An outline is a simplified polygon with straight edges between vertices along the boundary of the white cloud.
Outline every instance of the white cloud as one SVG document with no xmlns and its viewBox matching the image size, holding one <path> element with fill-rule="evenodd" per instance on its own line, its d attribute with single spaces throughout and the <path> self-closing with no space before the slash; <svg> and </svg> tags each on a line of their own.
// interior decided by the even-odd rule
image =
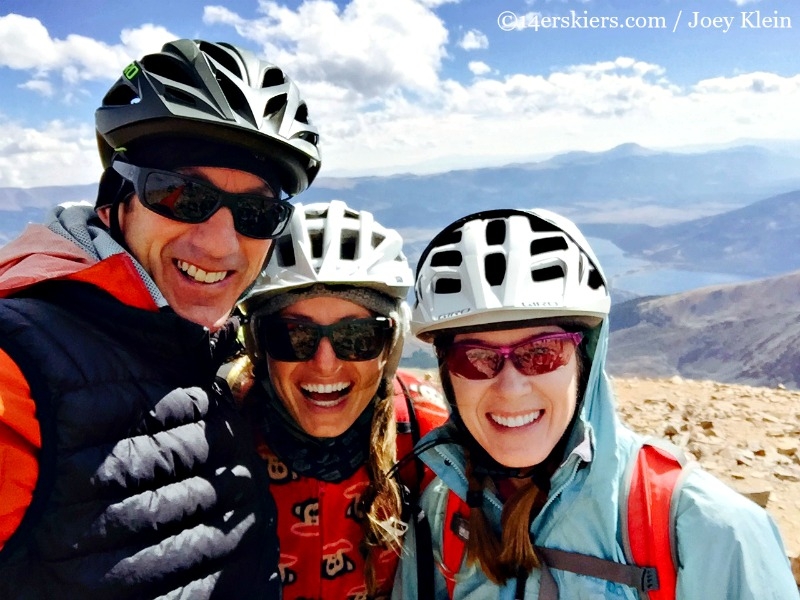
<svg viewBox="0 0 800 600">
<path fill-rule="evenodd" d="M 59 91 L 64 98 L 75 93 L 75 87 L 86 81 L 112 81 L 118 77 L 123 67 L 146 52 L 157 51 L 164 42 L 177 37 L 162 27 L 148 24 L 136 29 L 124 29 L 121 35 L 122 44 L 110 45 L 81 35 L 68 35 L 64 40 L 53 38 L 38 19 L 12 14 L 0 16 L 0 67 L 32 72 L 33 77 L 24 87 L 49 96 Z"/>
<path fill-rule="evenodd" d="M 415 0 L 395 0 L 388 11 L 385 3 L 374 0 L 354 0 L 342 10 L 329 0 L 306 0 L 294 11 L 273 1 L 260 0 L 258 10 L 263 16 L 256 19 L 244 18 L 223 7 L 210 5 L 204 9 L 204 21 L 208 24 L 227 24 L 233 26 L 239 35 L 260 44 L 266 57 L 286 70 L 289 75 L 300 81 L 323 81 L 350 90 L 354 95 L 367 99 L 379 97 L 398 87 L 420 93 L 435 92 L 439 82 L 438 74 L 448 38 L 448 33 L 441 19 L 426 6 Z"/>
<path fill-rule="evenodd" d="M 491 72 L 491 68 L 485 63 L 481 61 L 472 61 L 467 64 L 469 69 L 474 75 L 479 76 L 487 74 Z"/>
<path fill-rule="evenodd" d="M 744 5 L 756 3 L 762 1 L 760 0 L 732 0 L 733 3 L 737 6 L 744 6 Z"/>
<path fill-rule="evenodd" d="M 469 30 L 463 37 L 459 43 L 460 47 L 465 50 L 485 49 L 489 47 L 488 37 L 478 30 Z"/>
<path fill-rule="evenodd" d="M 97 150 L 93 127 L 89 125 L 69 125 L 59 121 L 46 122 L 40 129 L 23 127 L 16 123 L 0 120 L 0 187 L 28 187 L 35 186 L 80 184 L 97 181 L 102 170 Z M 58 198 L 53 198 L 53 204 L 58 202 Z"/>
<path fill-rule="evenodd" d="M 650 147 L 663 148 L 732 141 L 741 138 L 766 139 L 800 139 L 800 117 L 794 109 L 800 101 L 800 76 L 784 77 L 769 73 L 754 73 L 703 80 L 687 89 L 670 82 L 661 66 L 623 57 L 613 61 L 569 67 L 545 76 L 518 74 L 492 78 L 481 78 L 467 85 L 451 80 L 442 81 L 439 95 L 425 103 L 411 101 L 398 94 L 384 104 L 382 109 L 359 115 L 346 130 L 341 124 L 335 137 L 324 140 L 327 174 L 363 173 L 368 164 L 372 173 L 427 172 L 524 160 L 576 149 L 599 151 L 631 140 Z M 325 122 L 320 123 L 323 134 L 329 130 Z"/>
<path fill-rule="evenodd" d="M 444 75 L 445 60 L 463 68 L 448 52 L 451 42 L 443 20 L 431 10 L 437 1 L 397 0 L 390 7 L 380 0 L 353 0 L 342 8 L 330 0 L 306 0 L 296 8 L 261 0 L 258 18 L 246 18 L 221 6 L 207 6 L 203 12 L 206 24 L 229 27 L 261 47 L 261 53 L 296 79 L 322 136 L 323 176 L 433 171 L 522 161 L 569 150 L 602 150 L 628 141 L 659 148 L 726 142 L 741 138 L 800 139 L 800 76 L 783 76 L 767 72 L 740 73 L 677 85 L 663 66 L 631 56 L 558 68 L 548 73 L 500 72 L 480 60 L 466 63 L 474 79 L 459 82 Z M 110 79 L 130 58 L 157 49 L 170 32 L 151 24 L 123 31 L 117 46 L 75 36 L 56 41 L 36 20 L 10 15 L 0 18 L 0 67 L 29 70 L 31 78 L 23 88 L 61 98 L 65 80 L 80 82 L 89 77 Z M 92 128 L 55 122 L 34 130 L 0 120 L 0 187 L 95 181 L 100 171 Z M 110 52 L 103 69 L 91 70 L 88 66 L 100 51 Z"/>
<path fill-rule="evenodd" d="M 458 4 L 462 0 L 419 0 L 420 4 L 427 7 L 434 8 L 446 4 Z"/>
<path fill-rule="evenodd" d="M 19 85 L 20 88 L 34 91 L 46 97 L 51 97 L 54 95 L 52 83 L 46 80 L 34 79 Z"/>
</svg>

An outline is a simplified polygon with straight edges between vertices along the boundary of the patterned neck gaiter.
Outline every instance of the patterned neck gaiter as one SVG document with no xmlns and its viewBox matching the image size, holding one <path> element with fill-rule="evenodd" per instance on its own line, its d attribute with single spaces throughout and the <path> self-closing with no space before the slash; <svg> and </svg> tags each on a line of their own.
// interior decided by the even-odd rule
<svg viewBox="0 0 800 600">
<path fill-rule="evenodd" d="M 331 438 L 317 438 L 306 433 L 286 410 L 268 379 L 262 379 L 261 384 L 265 393 L 259 400 L 261 419 L 261 428 L 266 442 L 269 447 L 288 468 L 301 475 L 332 483 L 338 483 L 351 477 L 368 459 L 370 444 L 370 433 L 376 399 L 374 398 L 351 426 L 341 435 Z"/>
</svg>

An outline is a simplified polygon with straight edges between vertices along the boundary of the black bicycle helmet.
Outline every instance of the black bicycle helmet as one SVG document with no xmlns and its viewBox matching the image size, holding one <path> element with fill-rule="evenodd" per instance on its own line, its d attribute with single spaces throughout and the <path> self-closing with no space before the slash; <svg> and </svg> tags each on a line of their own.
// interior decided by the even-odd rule
<svg viewBox="0 0 800 600">
<path fill-rule="evenodd" d="M 256 158 L 278 169 L 282 190 L 292 195 L 300 193 L 310 185 L 321 167 L 317 129 L 309 122 L 307 106 L 300 96 L 297 86 L 276 66 L 260 60 L 252 53 L 229 44 L 183 39 L 165 44 L 159 53 L 147 55 L 125 68 L 122 76 L 108 91 L 95 115 L 98 146 L 103 166 L 107 169 L 121 148 L 140 147 L 161 139 L 180 138 L 204 141 L 251 152 Z"/>
</svg>

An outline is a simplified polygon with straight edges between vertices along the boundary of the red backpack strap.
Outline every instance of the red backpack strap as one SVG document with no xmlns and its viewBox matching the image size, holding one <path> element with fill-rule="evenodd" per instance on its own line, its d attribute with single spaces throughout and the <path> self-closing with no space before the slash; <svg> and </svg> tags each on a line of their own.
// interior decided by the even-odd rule
<svg viewBox="0 0 800 600">
<path fill-rule="evenodd" d="M 623 527 L 623 545 L 629 564 L 619 563 L 587 555 L 536 546 L 536 552 L 548 567 L 625 584 L 638 590 L 643 597 L 652 600 L 674 600 L 676 588 L 675 522 L 676 498 L 682 484 L 694 463 L 689 463 L 682 451 L 668 442 L 655 438 L 644 442 L 637 452 L 636 460 L 632 460 L 621 486 L 620 510 Z M 466 502 L 450 490 L 445 508 L 441 562 L 438 566 L 446 581 L 450 598 L 454 596 L 455 577 L 463 562 L 469 535 L 468 524 L 469 508 Z"/>
<path fill-rule="evenodd" d="M 643 442 L 637 453 L 636 460 L 631 461 L 620 489 L 620 504 L 623 546 L 627 559 L 634 564 L 654 567 L 657 572 L 656 588 L 649 591 L 647 597 L 651 600 L 674 600 L 676 592 L 677 566 L 677 553 L 675 513 L 678 501 L 672 502 L 679 492 L 683 481 L 690 471 L 690 464 L 682 450 L 664 440 L 651 438 Z"/>
<path fill-rule="evenodd" d="M 470 510 L 466 502 L 457 496 L 454 492 L 450 491 L 448 497 L 444 518 L 442 553 L 442 561 L 439 568 L 446 581 L 450 598 L 453 598 L 456 575 L 459 571 L 463 562 L 466 551 L 466 543 L 469 537 L 468 519 Z"/>
<path fill-rule="evenodd" d="M 446 422 L 449 412 L 437 390 L 407 371 L 399 368 L 393 381 L 395 414 L 397 425 L 397 460 L 405 463 L 400 469 L 401 481 L 411 490 L 419 494 L 435 477 L 434 473 L 418 459 L 412 461 L 404 460 L 410 455 L 416 443 L 429 432 Z"/>
</svg>

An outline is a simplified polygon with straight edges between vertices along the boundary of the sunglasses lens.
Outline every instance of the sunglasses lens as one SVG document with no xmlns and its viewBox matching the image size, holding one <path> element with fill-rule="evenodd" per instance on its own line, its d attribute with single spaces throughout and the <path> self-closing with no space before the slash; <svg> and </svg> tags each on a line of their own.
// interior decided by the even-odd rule
<svg viewBox="0 0 800 600">
<path fill-rule="evenodd" d="M 257 333 L 260 344 L 272 359 L 287 362 L 300 362 L 310 360 L 316 353 L 323 335 L 328 338 L 338 359 L 348 361 L 364 361 L 376 358 L 386 346 L 391 330 L 391 319 L 368 319 L 346 320 L 325 326 L 314 323 L 276 318 L 266 318 L 257 321 Z"/>
<path fill-rule="evenodd" d="M 258 331 L 260 342 L 270 357 L 276 360 L 287 362 L 299 362 L 306 361 L 312 358 L 316 352 L 320 339 L 320 332 L 315 324 L 307 324 L 277 319 L 264 319 L 259 322 Z"/>
<path fill-rule="evenodd" d="M 372 319 L 345 321 L 335 324 L 330 334 L 330 339 L 335 352 L 339 359 L 349 361 L 364 361 L 373 359 L 380 355 L 388 340 L 387 335 L 390 330 L 383 325 L 383 321 L 379 321 Z"/>
<path fill-rule="evenodd" d="M 227 194 L 215 188 L 179 174 L 160 171 L 152 171 L 147 174 L 141 199 L 151 210 L 171 219 L 187 223 L 200 223 L 210 218 L 222 204 L 230 208 L 232 212 L 236 231 L 245 236 L 260 239 L 273 238 L 282 232 L 292 215 L 293 207 L 286 202 L 255 194 Z"/>
<path fill-rule="evenodd" d="M 516 369 L 525 376 L 533 376 L 549 373 L 568 364 L 574 355 L 575 349 L 581 338 L 580 334 L 560 333 L 532 338 L 510 346 L 502 347 L 481 346 L 473 343 L 452 345 L 448 350 L 446 356 L 448 370 L 453 374 L 472 380 L 482 380 L 494 378 L 503 369 L 505 357 L 509 358 Z"/>
<path fill-rule="evenodd" d="M 539 375 L 548 373 L 568 364 L 574 352 L 575 346 L 572 340 L 552 337 L 543 339 L 536 339 L 514 349 L 511 358 L 518 370 L 525 375 Z"/>
<path fill-rule="evenodd" d="M 233 211 L 235 229 L 243 235 L 254 238 L 263 239 L 275 237 L 283 231 L 292 214 L 292 206 L 284 202 L 263 197 L 242 195 L 237 199 Z"/>
<path fill-rule="evenodd" d="M 201 223 L 210 217 L 218 206 L 219 195 L 213 193 L 212 189 L 175 174 L 163 172 L 151 172 L 146 176 L 144 192 L 141 199 L 149 208 L 163 216 L 182 222 L 193 223 Z"/>
<path fill-rule="evenodd" d="M 448 369 L 452 373 L 471 380 L 491 379 L 498 374 L 504 362 L 502 355 L 493 349 L 474 346 L 453 346 L 448 353 L 447 358 Z"/>
</svg>

